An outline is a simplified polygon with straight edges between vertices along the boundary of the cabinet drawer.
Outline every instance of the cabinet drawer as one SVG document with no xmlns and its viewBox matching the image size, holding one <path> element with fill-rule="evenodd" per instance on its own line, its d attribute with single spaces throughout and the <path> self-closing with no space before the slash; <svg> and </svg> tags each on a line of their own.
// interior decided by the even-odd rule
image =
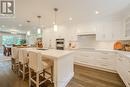
<svg viewBox="0 0 130 87">
<path fill-rule="evenodd" d="M 117 54 L 112 52 L 99 52 L 100 55 L 105 56 L 117 57 Z"/>
<path fill-rule="evenodd" d="M 110 61 L 111 62 L 107 61 L 103 61 L 99 60 L 101 61 L 94 61 L 95 65 L 99 65 L 104 66 L 113 67 L 111 68 L 115 67 L 115 63 L 114 63 Z"/>
<path fill-rule="evenodd" d="M 115 61 L 114 60 L 107 58 L 98 58 L 93 60 L 96 62 L 101 63 L 112 64 L 116 64 L 114 63 Z"/>
</svg>

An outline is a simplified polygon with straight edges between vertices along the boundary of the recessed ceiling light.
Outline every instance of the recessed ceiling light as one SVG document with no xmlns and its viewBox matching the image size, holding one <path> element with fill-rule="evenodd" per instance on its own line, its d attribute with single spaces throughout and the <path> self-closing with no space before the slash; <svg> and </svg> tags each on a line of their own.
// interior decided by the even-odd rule
<svg viewBox="0 0 130 87">
<path fill-rule="evenodd" d="M 72 21 L 72 17 L 69 17 L 69 20 Z"/>
<path fill-rule="evenodd" d="M 99 14 L 99 11 L 95 11 L 95 14 Z"/>
<path fill-rule="evenodd" d="M 21 24 L 17 25 L 21 27 L 23 25 Z"/>
<path fill-rule="evenodd" d="M 44 26 L 45 25 L 41 25 L 42 29 Z"/>
</svg>

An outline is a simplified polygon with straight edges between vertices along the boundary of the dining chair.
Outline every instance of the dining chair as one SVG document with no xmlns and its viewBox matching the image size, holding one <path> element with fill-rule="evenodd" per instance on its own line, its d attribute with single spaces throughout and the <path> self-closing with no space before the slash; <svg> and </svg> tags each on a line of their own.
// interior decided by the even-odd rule
<svg viewBox="0 0 130 87">
<path fill-rule="evenodd" d="M 27 52 L 24 48 L 20 48 L 19 51 L 19 76 L 21 72 L 23 80 L 25 80 L 25 76 L 28 74 L 29 74 L 28 61 L 28 56 Z"/>
<path fill-rule="evenodd" d="M 53 63 L 48 61 L 48 62 L 42 60 L 42 55 L 38 52 L 30 51 L 29 54 L 29 87 L 31 87 L 31 82 L 32 82 L 37 85 L 35 86 L 38 87 L 42 84 L 49 80 L 49 81 L 53 82 Z M 46 71 L 47 69 L 51 69 L 51 72 Z"/>
<path fill-rule="evenodd" d="M 18 63 L 19 57 L 18 58 L 19 53 L 19 49 L 16 47 L 12 47 L 11 49 L 12 55 L 11 59 L 12 65 L 12 70 L 18 73 L 18 69 L 19 61 Z"/>
<path fill-rule="evenodd" d="M 3 53 L 6 57 L 7 51 L 7 50 L 4 44 L 3 46 L 2 44 L 3 48 Z"/>
</svg>

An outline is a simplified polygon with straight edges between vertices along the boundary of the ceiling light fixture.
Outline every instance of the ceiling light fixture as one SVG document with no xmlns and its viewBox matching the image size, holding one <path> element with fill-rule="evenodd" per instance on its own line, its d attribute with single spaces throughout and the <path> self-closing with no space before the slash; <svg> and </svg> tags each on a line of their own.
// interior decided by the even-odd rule
<svg viewBox="0 0 130 87">
<path fill-rule="evenodd" d="M 96 13 L 98 16 L 99 12 L 100 11 L 95 11 L 95 15 Z"/>
<path fill-rule="evenodd" d="M 40 26 L 43 28 L 46 26 L 42 25 Z"/>
<path fill-rule="evenodd" d="M 20 27 L 23 25 L 21 24 L 17 25 Z"/>
<path fill-rule="evenodd" d="M 30 31 L 27 31 L 27 35 L 30 36 Z"/>
<path fill-rule="evenodd" d="M 27 31 L 27 36 L 30 36 L 31 35 L 30 31 Z M 27 20 L 26 22 L 29 24 L 31 21 Z"/>
<path fill-rule="evenodd" d="M 72 21 L 72 17 L 71 18 L 70 16 L 69 21 Z"/>
<path fill-rule="evenodd" d="M 57 32 L 58 28 L 56 21 L 56 14 L 58 10 L 58 8 L 54 8 L 55 16 L 54 28 L 54 32 Z"/>
<path fill-rule="evenodd" d="M 39 27 L 37 30 L 38 35 L 39 34 L 41 33 L 41 29 Z"/>
<path fill-rule="evenodd" d="M 37 16 L 38 20 L 39 18 L 38 25 L 40 27 L 40 20 L 41 16 Z M 38 35 L 39 34 L 41 34 L 41 30 L 39 27 L 37 30 Z"/>
</svg>

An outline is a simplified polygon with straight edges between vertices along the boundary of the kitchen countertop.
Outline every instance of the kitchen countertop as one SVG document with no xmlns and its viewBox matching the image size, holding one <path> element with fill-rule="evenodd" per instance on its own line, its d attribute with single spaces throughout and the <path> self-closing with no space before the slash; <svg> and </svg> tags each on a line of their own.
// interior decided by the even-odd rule
<svg viewBox="0 0 130 87">
<path fill-rule="evenodd" d="M 86 48 L 81 48 L 77 49 L 72 49 L 70 50 L 77 51 L 86 51 L 93 52 L 97 52 L 101 51 L 102 52 L 112 52 L 116 53 L 120 55 L 122 55 L 130 59 L 130 52 L 126 51 L 115 50 L 111 49 L 96 49 L 92 48 L 94 49 Z"/>
<path fill-rule="evenodd" d="M 59 58 L 66 56 L 74 52 L 75 51 L 65 50 L 59 50 L 53 49 L 50 49 L 46 50 L 29 50 L 32 51 L 39 52 L 40 53 L 44 56 L 48 57 Z"/>
<path fill-rule="evenodd" d="M 124 56 L 130 59 L 130 52 L 126 51 L 115 50 L 103 49 L 95 49 L 101 51 L 105 51 L 114 52 Z"/>
</svg>

